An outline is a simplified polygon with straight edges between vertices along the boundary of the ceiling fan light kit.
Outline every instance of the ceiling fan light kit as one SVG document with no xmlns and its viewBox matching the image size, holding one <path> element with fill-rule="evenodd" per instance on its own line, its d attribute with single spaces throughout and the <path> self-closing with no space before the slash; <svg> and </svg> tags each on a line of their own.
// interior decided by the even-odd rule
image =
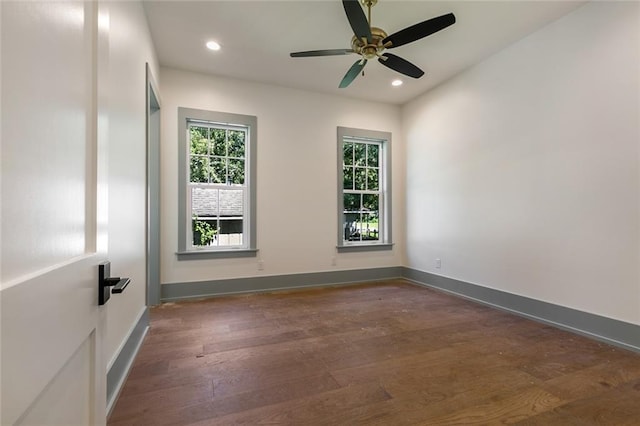
<svg viewBox="0 0 640 426">
<path fill-rule="evenodd" d="M 363 70 L 368 61 L 377 58 L 379 63 L 395 71 L 413 78 L 420 78 L 425 73 L 419 67 L 400 57 L 386 52 L 385 50 L 401 46 L 423 38 L 441 30 L 455 23 L 455 16 L 451 13 L 426 20 L 389 35 L 382 29 L 371 26 L 371 8 L 376 5 L 378 0 L 342 0 L 347 19 L 354 33 L 351 42 L 351 49 L 334 49 L 296 52 L 290 53 L 291 57 L 335 56 L 339 55 L 356 54 L 361 56 L 346 73 L 339 85 L 340 88 L 346 88 Z M 362 6 L 368 8 L 366 16 Z"/>
</svg>

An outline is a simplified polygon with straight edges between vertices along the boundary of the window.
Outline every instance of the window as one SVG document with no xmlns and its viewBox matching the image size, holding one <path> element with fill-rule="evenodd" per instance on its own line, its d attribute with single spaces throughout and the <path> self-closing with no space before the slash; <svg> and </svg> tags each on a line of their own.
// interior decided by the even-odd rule
<svg viewBox="0 0 640 426">
<path fill-rule="evenodd" d="M 179 203 L 179 259 L 184 255 L 191 259 L 195 255 L 203 258 L 254 255 L 256 251 L 255 236 L 255 162 L 257 119 L 252 116 L 179 108 L 179 168 L 180 178 Z"/>
<path fill-rule="evenodd" d="M 391 173 L 390 150 L 391 137 L 390 133 L 338 127 L 338 165 L 339 185 L 338 208 L 339 214 L 338 251 L 353 251 L 387 249 L 392 248 L 391 231 Z"/>
</svg>

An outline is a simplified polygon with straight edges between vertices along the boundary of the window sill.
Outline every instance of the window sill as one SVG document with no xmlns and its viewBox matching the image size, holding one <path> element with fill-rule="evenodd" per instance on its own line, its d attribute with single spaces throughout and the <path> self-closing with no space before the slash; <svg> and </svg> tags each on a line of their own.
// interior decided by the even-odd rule
<svg viewBox="0 0 640 426">
<path fill-rule="evenodd" d="M 202 250 L 184 251 L 176 252 L 177 258 L 179 261 L 186 260 L 215 259 L 233 258 L 250 257 L 256 257 L 257 255 L 258 249 L 230 249 L 228 250 Z"/>
<path fill-rule="evenodd" d="M 395 244 L 392 243 L 379 243 L 375 244 L 364 244 L 342 245 L 336 246 L 338 253 L 359 252 L 372 251 L 376 251 L 391 250 Z"/>
</svg>

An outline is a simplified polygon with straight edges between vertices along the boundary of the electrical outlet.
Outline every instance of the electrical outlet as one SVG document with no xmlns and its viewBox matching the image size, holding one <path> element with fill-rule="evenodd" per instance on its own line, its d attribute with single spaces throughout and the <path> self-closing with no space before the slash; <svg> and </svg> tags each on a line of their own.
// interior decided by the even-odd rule
<svg viewBox="0 0 640 426">
<path fill-rule="evenodd" d="M 263 270 L 264 268 L 264 262 L 261 258 L 259 261 L 258 259 L 258 270 Z"/>
<path fill-rule="evenodd" d="M 337 261 L 336 256 L 332 256 L 331 260 L 331 264 L 332 266 L 336 266 L 337 265 Z"/>
<path fill-rule="evenodd" d="M 435 261 L 435 267 L 439 269 L 440 269 L 442 265 L 441 260 L 442 259 L 437 258 Z"/>
</svg>

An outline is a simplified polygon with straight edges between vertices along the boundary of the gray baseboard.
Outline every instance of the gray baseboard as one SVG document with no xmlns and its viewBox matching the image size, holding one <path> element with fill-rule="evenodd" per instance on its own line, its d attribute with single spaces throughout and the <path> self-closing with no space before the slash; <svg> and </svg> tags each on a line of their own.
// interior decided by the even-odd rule
<svg viewBox="0 0 640 426">
<path fill-rule="evenodd" d="M 254 277 L 180 283 L 162 284 L 161 289 L 161 300 L 164 302 L 234 294 L 263 292 L 302 288 L 352 284 L 354 283 L 396 278 L 402 278 L 403 267 L 385 267 L 378 268 L 335 271 Z"/>
<path fill-rule="evenodd" d="M 110 415 L 118 396 L 127 377 L 132 365 L 149 327 L 149 312 L 148 307 L 145 307 L 127 339 L 116 358 L 108 370 L 107 375 L 107 414 Z"/>
<path fill-rule="evenodd" d="M 625 322 L 534 299 L 505 292 L 405 267 L 402 274 L 404 278 L 421 285 L 442 290 L 475 301 L 504 310 L 541 322 L 633 351 L 640 352 L 640 325 Z"/>
</svg>

